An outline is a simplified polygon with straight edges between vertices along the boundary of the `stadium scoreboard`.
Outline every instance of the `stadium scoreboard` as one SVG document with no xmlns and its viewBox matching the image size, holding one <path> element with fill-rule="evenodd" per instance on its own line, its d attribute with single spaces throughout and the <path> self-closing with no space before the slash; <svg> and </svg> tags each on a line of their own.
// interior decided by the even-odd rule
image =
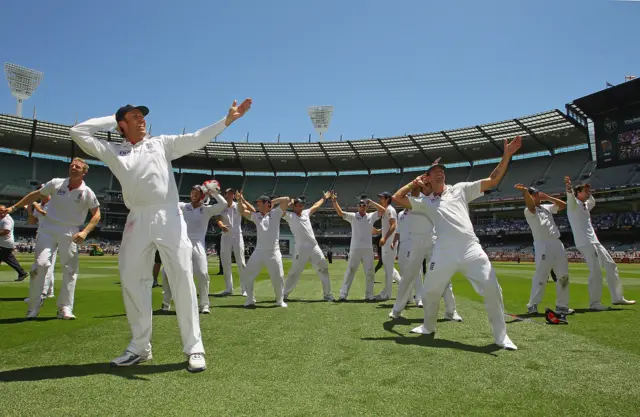
<svg viewBox="0 0 640 417">
<path fill-rule="evenodd" d="M 597 162 L 599 167 L 605 167 L 640 162 L 640 102 L 638 104 L 621 109 L 617 109 L 593 119 L 594 125 Z"/>
</svg>

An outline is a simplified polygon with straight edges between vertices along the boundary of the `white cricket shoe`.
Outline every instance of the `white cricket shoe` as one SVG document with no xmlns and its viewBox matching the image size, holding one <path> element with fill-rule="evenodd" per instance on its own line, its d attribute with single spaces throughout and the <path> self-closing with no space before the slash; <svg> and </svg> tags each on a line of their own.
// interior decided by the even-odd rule
<svg viewBox="0 0 640 417">
<path fill-rule="evenodd" d="M 335 300 L 334 296 L 332 294 L 328 294 L 330 295 L 324 296 L 324 300 L 330 302 L 334 302 Z"/>
<path fill-rule="evenodd" d="M 72 320 L 76 319 L 76 317 L 72 312 L 71 308 L 67 306 L 66 306 L 64 307 L 63 307 L 58 311 L 57 318 L 65 320 Z"/>
<path fill-rule="evenodd" d="M 288 306 L 286 302 L 284 301 L 282 301 L 278 303 L 275 304 L 280 307 L 287 308 Z"/>
<path fill-rule="evenodd" d="M 247 292 L 246 290 L 242 290 L 242 291 L 241 295 L 245 297 L 247 296 Z"/>
<path fill-rule="evenodd" d="M 634 305 L 636 304 L 636 300 L 627 300 L 623 298 L 622 300 L 614 302 L 613 305 Z"/>
<path fill-rule="evenodd" d="M 192 373 L 201 372 L 206 370 L 206 362 L 203 353 L 195 353 L 190 355 L 189 354 L 188 365 L 187 370 Z"/>
<path fill-rule="evenodd" d="M 48 294 L 47 293 L 46 298 L 55 298 L 55 295 L 52 293 Z"/>
<path fill-rule="evenodd" d="M 402 314 L 396 312 L 392 309 L 388 316 L 391 319 L 397 319 L 402 318 Z"/>
<path fill-rule="evenodd" d="M 444 319 L 445 317 L 445 320 L 460 322 L 464 321 L 463 320 L 461 316 L 456 312 L 458 311 L 455 311 L 451 314 L 445 314 Z"/>
<path fill-rule="evenodd" d="M 145 356 L 138 355 L 128 350 L 120 356 L 114 359 L 109 364 L 114 367 L 126 367 L 130 366 L 147 361 L 152 360 L 152 354 L 150 353 Z"/>
<path fill-rule="evenodd" d="M 422 308 L 423 308 L 423 301 L 421 300 L 420 299 L 417 303 L 417 307 Z"/>
<path fill-rule="evenodd" d="M 168 312 L 171 310 L 171 305 L 163 302 L 161 307 L 161 311 Z"/>
<path fill-rule="evenodd" d="M 527 306 L 527 313 L 530 314 L 538 314 L 538 305 L 536 304 L 534 304 L 530 306 Z"/>
<path fill-rule="evenodd" d="M 390 297 L 388 296 L 383 296 L 382 294 L 378 294 L 373 297 L 373 300 L 378 301 L 385 301 L 390 299 Z"/>
<path fill-rule="evenodd" d="M 208 314 L 212 313 L 210 311 L 210 307 L 208 306 L 204 306 L 200 309 L 200 313 L 203 314 Z"/>
<path fill-rule="evenodd" d="M 422 325 L 412 329 L 410 332 L 419 334 L 426 335 L 434 334 L 436 332 L 428 332 L 425 327 L 426 326 Z"/>
<path fill-rule="evenodd" d="M 505 335 L 505 339 L 504 339 L 502 344 L 497 344 L 501 347 L 506 350 L 509 350 L 514 351 L 518 349 L 516 345 L 513 343 L 509 337 Z"/>
</svg>

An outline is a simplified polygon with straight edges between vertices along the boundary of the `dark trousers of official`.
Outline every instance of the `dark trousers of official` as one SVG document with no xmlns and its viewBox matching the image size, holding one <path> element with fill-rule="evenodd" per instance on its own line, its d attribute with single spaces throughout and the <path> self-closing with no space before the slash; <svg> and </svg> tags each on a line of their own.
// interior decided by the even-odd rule
<svg viewBox="0 0 640 417">
<path fill-rule="evenodd" d="M 25 270 L 23 269 L 13 253 L 13 249 L 0 247 L 0 263 L 4 262 L 13 269 L 21 276 L 26 274 Z"/>
</svg>

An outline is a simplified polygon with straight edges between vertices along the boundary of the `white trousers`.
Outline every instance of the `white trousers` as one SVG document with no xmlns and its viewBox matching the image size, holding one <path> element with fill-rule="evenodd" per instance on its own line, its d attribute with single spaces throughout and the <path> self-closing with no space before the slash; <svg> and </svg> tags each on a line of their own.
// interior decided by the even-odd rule
<svg viewBox="0 0 640 417">
<path fill-rule="evenodd" d="M 133 207 L 129 213 L 123 235 L 119 258 L 119 265 L 124 303 L 132 334 L 132 339 L 127 349 L 135 354 L 146 355 L 151 351 L 152 315 L 152 289 L 153 280 L 152 273 L 155 251 L 159 251 L 163 262 L 163 266 L 167 271 L 167 280 L 172 290 L 183 346 L 183 352 L 188 355 L 194 353 L 204 353 L 200 329 L 196 290 L 193 282 L 192 253 L 192 245 L 187 236 L 187 228 L 181 212 L 177 204 L 173 204 Z"/>
<path fill-rule="evenodd" d="M 401 282 L 401 275 L 395 268 L 395 263 L 397 252 L 397 248 L 391 249 L 390 242 L 382 246 L 381 254 L 385 276 L 385 285 L 383 290 L 381 291 L 380 296 L 383 298 L 391 298 L 392 294 L 392 285 L 394 280 L 399 283 Z"/>
<path fill-rule="evenodd" d="M 622 285 L 619 277 L 617 265 L 608 252 L 599 242 L 585 246 L 576 247 L 583 256 L 589 268 L 588 289 L 589 289 L 590 305 L 592 307 L 601 303 L 602 293 L 602 268 L 605 269 L 607 283 L 611 296 L 612 303 L 620 302 L 624 299 Z"/>
<path fill-rule="evenodd" d="M 438 311 L 441 298 L 453 275 L 458 271 L 464 274 L 479 295 L 483 296 L 495 343 L 502 345 L 507 335 L 504 317 L 504 309 L 502 291 L 497 279 L 494 268 L 479 243 L 472 241 L 466 243 L 462 242 L 459 246 L 442 247 L 436 242 L 433 255 L 428 266 L 427 277 L 424 284 L 424 327 L 430 333 L 435 332 L 436 328 Z"/>
<path fill-rule="evenodd" d="M 265 266 L 270 277 L 274 291 L 276 304 L 282 303 L 283 299 L 284 275 L 281 253 L 279 249 L 269 250 L 256 249 L 250 257 L 243 271 L 240 279 L 245 286 L 247 292 L 247 296 L 245 304 L 255 304 L 254 283 L 257 276 Z"/>
<path fill-rule="evenodd" d="M 314 247 L 309 246 L 299 247 L 296 245 L 294 256 L 291 267 L 288 274 L 284 289 L 284 294 L 285 298 L 294 290 L 308 261 L 311 260 L 312 265 L 321 281 L 323 289 L 323 295 L 326 297 L 331 295 L 331 286 L 328 268 L 328 263 L 320 247 L 316 244 Z"/>
<path fill-rule="evenodd" d="M 208 295 L 209 295 L 210 278 L 208 272 L 208 264 L 205 246 L 204 242 L 197 240 L 191 240 L 192 248 L 192 259 L 193 277 L 197 283 L 196 286 L 199 297 L 198 305 L 201 310 L 204 306 L 209 307 L 210 304 Z M 168 279 L 166 271 L 164 267 L 162 270 L 163 278 L 163 302 L 166 304 L 170 304 L 173 296 L 170 283 Z"/>
<path fill-rule="evenodd" d="M 373 298 L 374 284 L 374 279 L 375 275 L 373 261 L 374 263 L 374 258 L 373 248 L 354 248 L 350 249 L 347 270 L 345 271 L 343 284 L 340 290 L 340 298 L 348 298 L 349 291 L 356 273 L 359 266 L 362 263 L 365 274 L 366 283 L 365 298 L 369 299 Z"/>
<path fill-rule="evenodd" d="M 539 304 L 543 299 L 548 279 L 552 269 L 557 276 L 556 289 L 556 307 L 566 309 L 569 303 L 569 274 L 568 261 L 563 244 L 559 239 L 547 239 L 543 240 L 534 240 L 536 270 L 532 282 L 531 296 L 527 307 Z"/>
<path fill-rule="evenodd" d="M 232 251 L 235 258 L 239 275 L 242 276 L 242 272 L 246 265 L 245 258 L 245 251 L 243 237 L 241 234 L 222 234 L 221 241 L 220 255 L 224 274 L 225 285 L 226 287 L 224 291 L 233 292 L 232 261 Z M 241 281 L 241 291 L 246 290 L 244 285 Z"/>
<path fill-rule="evenodd" d="M 62 283 L 57 300 L 58 309 L 67 308 L 73 310 L 75 290 L 78 273 L 79 256 L 76 244 L 72 242 L 72 236 L 80 230 L 76 227 L 61 226 L 48 223 L 40 227 L 36 238 L 35 253 L 35 266 L 30 279 L 29 304 L 29 311 L 39 311 L 42 297 L 48 291 L 47 284 L 47 276 L 54 265 L 56 249 L 58 250 L 62 273 Z"/>
<path fill-rule="evenodd" d="M 51 265 L 47 271 L 45 278 L 45 282 L 43 292 L 43 296 L 54 296 L 54 272 L 57 255 L 57 246 L 53 250 L 51 261 Z M 37 264 L 35 261 L 32 265 L 31 272 L 32 274 L 37 271 Z"/>
<path fill-rule="evenodd" d="M 416 302 L 423 301 L 423 276 L 425 284 L 429 277 L 422 269 L 422 263 L 423 259 L 430 260 L 432 256 L 433 246 L 416 245 L 412 245 L 410 241 L 400 245 L 399 263 L 403 279 L 398 287 L 398 293 L 393 308 L 393 312 L 400 313 L 405 309 L 411 294 L 411 289 L 413 282 L 415 282 Z M 450 315 L 456 311 L 456 305 L 450 281 L 442 295 L 445 306 L 445 314 Z"/>
</svg>

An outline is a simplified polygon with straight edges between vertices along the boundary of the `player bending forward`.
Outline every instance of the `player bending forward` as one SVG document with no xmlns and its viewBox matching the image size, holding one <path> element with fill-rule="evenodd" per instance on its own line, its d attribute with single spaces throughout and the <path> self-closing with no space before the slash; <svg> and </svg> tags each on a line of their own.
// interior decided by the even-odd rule
<svg viewBox="0 0 640 417">
<path fill-rule="evenodd" d="M 337 200 L 337 194 L 332 193 L 331 197 L 333 206 L 339 216 L 351 224 L 351 240 L 349 252 L 347 256 L 348 266 L 345 272 L 343 284 L 340 290 L 340 294 L 339 301 L 346 301 L 354 278 L 359 265 L 362 263 L 365 274 L 366 283 L 365 296 L 365 301 L 375 301 L 374 294 L 374 274 L 372 236 L 373 224 L 379 219 L 379 215 L 378 211 L 369 213 L 366 212 L 370 200 L 362 199 L 359 201 L 357 213 L 343 212 Z"/>
<path fill-rule="evenodd" d="M 411 182 L 403 187 L 394 194 L 393 198 L 395 202 L 404 207 L 405 218 L 402 222 L 407 225 L 402 232 L 407 238 L 400 237 L 401 241 L 399 259 L 403 278 L 399 285 L 395 303 L 388 317 L 393 319 L 400 318 L 402 312 L 405 308 L 411 293 L 411 288 L 415 282 L 416 290 L 424 291 L 423 278 L 425 284 L 429 277 L 427 271 L 422 271 L 422 265 L 424 260 L 430 261 L 436 239 L 434 224 L 426 214 L 411 209 L 408 194 L 415 198 L 422 197 L 420 189 Z M 442 296 L 445 306 L 445 320 L 461 322 L 462 318 L 457 312 L 451 282 L 448 283 Z M 425 194 L 432 194 L 431 183 L 426 183 L 424 189 Z M 419 306 L 423 306 L 423 296 L 421 292 L 416 298 L 416 302 Z"/>
<path fill-rule="evenodd" d="M 608 252 L 599 241 L 591 223 L 590 212 L 594 207 L 596 203 L 589 184 L 577 185 L 572 187 L 570 177 L 565 177 L 565 182 L 567 197 L 567 213 L 573 234 L 575 245 L 583 256 L 589 268 L 588 286 L 591 310 L 598 311 L 606 310 L 609 308 L 601 304 L 602 292 L 602 272 L 601 267 L 605 269 L 607 281 L 613 305 L 630 305 L 635 304 L 636 300 L 626 300 L 623 295 L 623 291 L 616 264 Z"/>
<path fill-rule="evenodd" d="M 99 222 L 100 218 L 99 203 L 93 191 L 84 183 L 83 179 L 89 168 L 86 162 L 76 157 L 69 166 L 69 178 L 55 178 L 48 182 L 40 189 L 30 193 L 7 210 L 10 214 L 15 208 L 33 204 L 36 200 L 51 197 L 47 207 L 47 214 L 41 220 L 36 239 L 35 260 L 36 267 L 31 275 L 27 319 L 36 318 L 44 302 L 43 296 L 47 274 L 52 265 L 53 257 L 57 248 L 62 268 L 62 284 L 57 301 L 58 317 L 67 320 L 76 319 L 73 313 L 75 289 L 78 273 L 79 261 L 78 244 L 82 243 Z M 84 224 L 88 211 L 91 212 L 91 220 L 81 232 L 80 227 Z"/>
<path fill-rule="evenodd" d="M 241 212 L 244 217 L 256 224 L 257 241 L 255 250 L 251 255 L 241 275 L 241 281 L 245 286 L 247 294 L 244 306 L 248 308 L 255 308 L 254 281 L 262 268 L 266 267 L 270 277 L 275 294 L 275 304 L 281 307 L 288 307 L 283 298 L 284 274 L 279 244 L 280 222 L 290 202 L 289 197 L 281 197 L 271 201 L 270 197 L 262 195 L 258 198 L 256 205 L 257 211 L 251 212 L 252 207 L 244 201 L 242 196 Z M 272 209 L 275 205 L 279 206 Z"/>
<path fill-rule="evenodd" d="M 284 293 L 284 299 L 286 302 L 290 294 L 295 288 L 307 262 L 311 261 L 321 281 L 323 289 L 323 296 L 326 301 L 335 301 L 332 294 L 328 268 L 328 263 L 316 240 L 311 223 L 310 218 L 330 197 L 330 193 L 328 192 L 310 208 L 305 210 L 303 200 L 298 198 L 290 200 L 293 207 L 293 212 L 286 212 L 283 217 L 289 225 L 294 237 L 295 243 L 295 255 L 285 284 Z"/>
<path fill-rule="evenodd" d="M 536 270 L 532 282 L 531 296 L 527 308 L 528 314 L 538 314 L 538 305 L 542 300 L 550 273 L 554 270 L 558 277 L 556 284 L 556 311 L 565 314 L 573 314 L 574 310 L 568 308 L 569 298 L 569 277 L 568 262 L 563 244 L 560 240 L 560 233 L 552 216 L 565 209 L 566 205 L 564 201 L 554 198 L 532 187 L 527 187 L 522 184 L 517 184 L 513 187 L 522 191 L 526 206 L 523 212 L 533 234 Z M 542 201 L 547 201 L 553 204 L 541 204 Z"/>
<path fill-rule="evenodd" d="M 432 193 L 424 197 L 409 197 L 410 208 L 416 212 L 426 214 L 433 221 L 437 237 L 429 267 L 428 276 L 424 285 L 424 325 L 412 329 L 413 333 L 430 334 L 435 333 L 440 299 L 455 272 L 461 271 L 471 283 L 478 294 L 483 296 L 495 343 L 508 350 L 517 350 L 516 346 L 507 335 L 504 314 L 502 292 L 492 265 L 480 244 L 470 220 L 468 204 L 483 195 L 486 190 L 496 187 L 505 175 L 511 157 L 522 145 L 522 138 L 518 137 L 511 142 L 504 141 L 504 152 L 501 162 L 488 178 L 472 182 L 462 182 L 451 186 L 445 184 L 445 167 L 441 165 L 432 166 L 426 174 L 414 180 L 414 184 L 421 187 L 423 194 L 427 194 L 426 183 L 431 183 Z"/>
<path fill-rule="evenodd" d="M 123 234 L 119 258 L 119 265 L 124 303 L 132 334 L 132 340 L 123 354 L 112 361 L 112 366 L 129 366 L 151 359 L 152 301 L 151 296 L 152 278 L 150 272 L 153 266 L 155 249 L 159 251 L 173 291 L 177 317 L 183 344 L 183 351 L 188 357 L 188 370 L 194 372 L 206 370 L 206 365 L 200 329 L 196 291 L 192 276 L 192 246 L 187 234 L 187 228 L 179 205 L 179 197 L 171 161 L 203 147 L 233 122 L 243 116 L 251 108 L 251 99 L 247 99 L 238 107 L 234 101 L 225 119 L 192 134 L 151 136 L 147 134 L 145 117 L 149 112 L 148 107 L 127 105 L 119 109 L 114 116 L 92 119 L 71 128 L 71 137 L 83 151 L 99 159 L 107 165 L 120 182 L 125 204 L 130 211 Z M 94 138 L 96 132 L 117 129 L 127 139 L 120 144 Z"/>
<path fill-rule="evenodd" d="M 205 242 L 205 238 L 208 228 L 209 220 L 223 211 L 226 207 L 226 201 L 219 193 L 220 186 L 218 181 L 208 181 L 203 185 L 193 185 L 190 196 L 190 203 L 179 203 L 179 207 L 182 213 L 187 226 L 187 233 L 192 245 L 192 265 L 194 277 L 197 282 L 197 290 L 199 294 L 199 311 L 203 314 L 210 314 L 209 292 L 210 278 L 208 272 L 208 265 Z M 165 269 L 163 269 L 163 296 L 162 311 L 169 311 L 172 297 L 171 287 Z M 208 194 L 216 200 L 217 204 L 205 205 L 204 200 Z"/>
</svg>

